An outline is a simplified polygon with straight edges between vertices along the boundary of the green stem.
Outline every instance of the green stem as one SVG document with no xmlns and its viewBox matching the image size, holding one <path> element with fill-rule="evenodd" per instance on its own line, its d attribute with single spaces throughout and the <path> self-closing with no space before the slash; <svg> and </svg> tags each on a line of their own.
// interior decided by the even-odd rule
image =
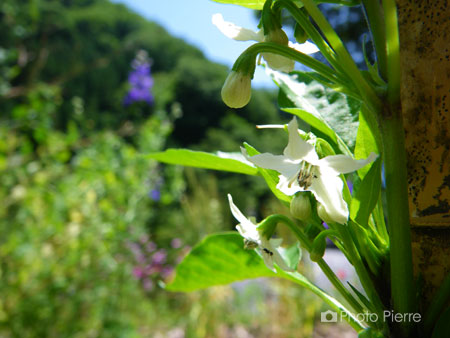
<svg viewBox="0 0 450 338">
<path fill-rule="evenodd" d="M 274 3 L 274 8 L 282 7 L 289 11 L 298 24 L 302 27 L 311 39 L 316 45 L 319 49 L 322 54 L 326 59 L 334 68 L 338 72 L 345 75 L 345 71 L 343 70 L 336 57 L 336 53 L 334 51 L 316 28 L 310 21 L 306 14 L 299 9 L 291 0 L 279 0 Z"/>
<path fill-rule="evenodd" d="M 348 312 L 343 305 L 316 286 L 301 275 L 296 272 L 286 272 L 282 270 L 277 271 L 288 279 L 311 291 L 317 295 L 337 313 L 350 324 L 355 331 L 359 332 L 365 328 L 356 318 L 354 318 L 353 314 Z"/>
<path fill-rule="evenodd" d="M 387 63 L 388 96 L 388 99 L 392 106 L 399 98 L 400 88 L 400 49 L 398 25 L 397 11 L 396 7 L 395 0 L 384 0 L 383 5 L 385 20 L 385 31 L 388 32 L 386 41 Z"/>
<path fill-rule="evenodd" d="M 379 69 L 382 78 L 386 81 L 387 75 L 387 69 L 386 38 L 386 34 L 385 25 L 383 17 L 383 10 L 379 1 L 369 0 L 362 0 L 362 1 L 370 28 L 371 33 L 374 47 L 376 52 Z"/>
<path fill-rule="evenodd" d="M 355 85 L 359 90 L 365 102 L 371 106 L 372 110 L 378 111 L 381 103 L 377 95 L 373 89 L 364 78 L 350 55 L 346 49 L 342 41 L 318 8 L 314 1 L 310 0 L 302 0 L 302 2 L 309 13 L 327 39 L 335 52 L 338 60 L 343 69 L 345 69 L 346 73 L 353 81 Z"/>
<path fill-rule="evenodd" d="M 338 226 L 346 248 L 351 256 L 353 258 L 351 262 L 355 269 L 357 273 L 361 283 L 367 295 L 373 304 L 377 312 L 378 318 L 376 324 L 380 329 L 383 325 L 386 326 L 386 323 L 382 323 L 381 318 L 383 318 L 383 311 L 384 307 L 379 296 L 376 291 L 375 287 L 369 275 L 358 251 L 355 246 L 347 225 L 341 225 L 336 224 Z"/>
<path fill-rule="evenodd" d="M 383 152 L 385 168 L 387 211 L 387 218 L 390 240 L 390 244 L 391 294 L 394 311 L 400 313 L 413 313 L 416 309 L 413 271 L 412 264 L 411 239 L 409 219 L 407 181 L 406 156 L 404 140 L 404 131 L 400 111 L 392 111 L 383 118 L 381 129 L 383 144 Z M 407 336 L 407 323 L 399 323 L 403 330 L 403 334 Z"/>
<path fill-rule="evenodd" d="M 339 279 L 324 260 L 322 259 L 316 262 L 332 284 L 350 305 L 356 313 L 364 313 L 364 309 L 361 305 L 345 287 Z M 279 222 L 285 224 L 294 233 L 301 244 L 308 252 L 311 252 L 312 248 L 311 242 L 298 226 L 289 218 L 283 215 L 276 214 L 270 216 L 264 221 L 271 222 Z"/>
<path fill-rule="evenodd" d="M 332 82 L 340 85 L 342 81 L 334 70 L 317 60 L 294 49 L 276 43 L 266 42 L 260 42 L 262 43 L 257 43 L 247 48 L 236 61 L 235 64 L 237 64 L 239 60 L 247 55 L 256 55 L 260 53 L 273 53 L 281 55 L 301 63 L 310 68 L 314 70 L 327 79 Z M 233 65 L 233 69 L 235 68 Z"/>
</svg>

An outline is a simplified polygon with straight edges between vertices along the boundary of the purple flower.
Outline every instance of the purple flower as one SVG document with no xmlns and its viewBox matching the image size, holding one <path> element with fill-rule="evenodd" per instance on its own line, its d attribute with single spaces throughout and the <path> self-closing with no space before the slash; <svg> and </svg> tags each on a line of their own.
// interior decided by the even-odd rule
<svg viewBox="0 0 450 338">
<path fill-rule="evenodd" d="M 177 249 L 181 247 L 182 243 L 180 239 L 179 238 L 176 238 L 172 239 L 171 243 L 171 247 L 175 249 Z"/>
<path fill-rule="evenodd" d="M 142 285 L 144 289 L 144 290 L 148 291 L 152 291 L 154 287 L 154 284 L 152 280 L 148 278 L 144 280 L 143 281 Z"/>
<path fill-rule="evenodd" d="M 153 79 L 151 76 L 150 68 L 150 64 L 147 57 L 145 52 L 139 51 L 132 65 L 133 69 L 130 73 L 128 79 L 129 84 L 130 88 L 127 94 L 124 99 L 123 104 L 126 106 L 136 102 L 145 102 L 150 105 L 153 103 L 153 97 L 151 91 L 153 84 Z"/>
<path fill-rule="evenodd" d="M 167 255 L 164 249 L 158 250 L 160 251 L 155 252 L 152 258 L 152 260 L 153 264 L 157 264 L 159 265 L 165 263 L 167 256 Z"/>
<path fill-rule="evenodd" d="M 161 194 L 160 190 L 155 188 L 156 189 L 152 189 L 148 194 L 149 198 L 150 198 L 154 201 L 159 201 L 161 196 Z"/>
<path fill-rule="evenodd" d="M 353 182 L 349 180 L 347 180 L 347 184 L 350 192 L 351 195 L 353 191 Z"/>
<path fill-rule="evenodd" d="M 143 277 L 144 273 L 143 269 L 139 267 L 134 267 L 133 270 L 133 274 L 137 279 L 141 279 Z"/>
<path fill-rule="evenodd" d="M 155 243 L 153 242 L 149 242 L 146 246 L 147 253 L 148 252 L 154 252 L 152 251 L 156 250 L 157 247 Z"/>
</svg>

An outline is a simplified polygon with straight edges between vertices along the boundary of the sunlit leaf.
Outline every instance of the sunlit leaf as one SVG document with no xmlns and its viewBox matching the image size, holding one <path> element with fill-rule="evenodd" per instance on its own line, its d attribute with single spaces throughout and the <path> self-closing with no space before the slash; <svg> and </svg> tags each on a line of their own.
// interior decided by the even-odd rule
<svg viewBox="0 0 450 338">
<path fill-rule="evenodd" d="M 350 217 L 363 226 L 367 224 L 369 217 L 377 202 L 381 191 L 381 160 L 377 159 L 372 165 L 359 186 L 352 199 L 350 207 Z"/>
<path fill-rule="evenodd" d="M 228 232 L 210 235 L 197 244 L 177 267 L 174 280 L 165 287 L 171 291 L 177 291 L 188 292 L 219 285 L 223 285 L 246 279 L 265 277 L 278 277 L 290 280 L 311 291 L 317 295 L 335 311 L 343 314 L 343 318 L 346 318 L 355 329 L 359 330 L 363 327 L 357 320 L 343 305 L 316 286 L 298 272 L 286 272 L 276 267 L 277 273 L 275 273 L 266 267 L 261 257 L 254 250 L 245 250 L 242 237 L 236 232 Z"/>
<path fill-rule="evenodd" d="M 245 158 L 240 155 L 219 152 L 218 154 L 214 154 L 203 152 L 184 149 L 169 149 L 165 151 L 146 155 L 145 156 L 150 159 L 154 159 L 160 162 L 166 163 L 200 168 L 216 170 L 233 172 L 250 175 L 258 175 L 258 169 L 253 166 L 249 162 L 245 163 Z"/>
<path fill-rule="evenodd" d="M 357 101 L 324 86 L 307 73 L 303 72 L 295 72 L 295 74 L 289 75 L 267 69 L 267 71 L 283 92 L 280 98 L 279 102 L 284 111 L 296 115 L 311 126 L 313 132 L 319 136 L 325 138 L 338 150 L 343 153 L 349 154 L 347 147 L 352 149 L 355 145 L 356 135 L 360 105 Z"/>
<path fill-rule="evenodd" d="M 236 232 L 211 234 L 197 244 L 185 258 L 176 268 L 176 274 L 174 280 L 166 286 L 169 291 L 182 291 L 187 292 L 206 288 L 218 285 L 223 285 L 246 279 L 275 276 L 276 274 L 266 267 L 261 257 L 253 250 L 245 250 L 242 237 Z"/>
<path fill-rule="evenodd" d="M 363 114 L 360 114 L 359 120 L 359 124 L 356 139 L 356 143 L 354 152 L 356 158 L 366 158 L 373 152 L 379 155 L 379 150 L 377 146 L 375 138 L 365 119 Z M 370 168 L 369 166 L 365 166 L 358 170 L 358 174 L 361 179 L 366 175 Z"/>
<path fill-rule="evenodd" d="M 265 2 L 265 0 L 212 0 L 219 3 L 228 4 L 233 4 L 252 9 L 260 10 L 262 9 Z"/>
</svg>

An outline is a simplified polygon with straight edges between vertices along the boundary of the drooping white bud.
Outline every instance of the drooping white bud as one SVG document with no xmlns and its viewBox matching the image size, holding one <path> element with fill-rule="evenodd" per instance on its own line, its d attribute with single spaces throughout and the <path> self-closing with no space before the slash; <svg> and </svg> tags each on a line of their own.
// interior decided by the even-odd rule
<svg viewBox="0 0 450 338">
<path fill-rule="evenodd" d="M 245 106 L 250 100 L 251 96 L 251 76 L 242 72 L 238 71 L 231 71 L 226 80 L 222 88 L 221 95 L 223 100 L 225 104 L 231 108 L 241 108 Z"/>
<path fill-rule="evenodd" d="M 295 61 L 283 56 L 273 53 L 262 53 L 263 58 L 265 59 L 271 69 L 282 71 L 288 73 L 294 70 L 295 65 Z M 285 32 L 281 29 L 275 29 L 270 31 L 264 38 L 264 42 L 270 42 L 279 44 L 287 47 L 289 44 L 289 40 Z"/>
</svg>

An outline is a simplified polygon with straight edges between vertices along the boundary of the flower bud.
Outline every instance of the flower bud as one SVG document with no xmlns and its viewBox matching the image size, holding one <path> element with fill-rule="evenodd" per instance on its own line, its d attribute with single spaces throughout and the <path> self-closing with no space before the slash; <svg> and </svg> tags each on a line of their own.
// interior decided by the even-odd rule
<svg viewBox="0 0 450 338">
<path fill-rule="evenodd" d="M 269 67 L 273 69 L 289 73 L 289 72 L 293 71 L 295 65 L 295 61 L 283 56 L 273 53 L 262 53 L 263 58 L 265 59 Z M 287 47 L 289 45 L 289 41 L 287 36 L 285 32 L 280 28 L 269 31 L 265 36 L 264 39 L 265 42 L 270 42 L 279 44 Z"/>
<path fill-rule="evenodd" d="M 324 222 L 329 224 L 330 223 L 335 223 L 335 220 L 332 219 L 327 212 L 325 208 L 322 204 L 318 204 L 317 211 L 318 215 Z"/>
<path fill-rule="evenodd" d="M 308 35 L 304 29 L 297 23 L 295 26 L 294 31 L 294 36 L 297 42 L 301 44 L 305 43 L 308 37 Z"/>
<path fill-rule="evenodd" d="M 293 198 L 291 201 L 290 206 L 290 211 L 292 216 L 302 221 L 304 221 L 308 220 L 311 216 L 311 205 L 310 200 L 307 194 L 303 193 L 297 193 Z"/>
<path fill-rule="evenodd" d="M 221 95 L 223 100 L 225 104 L 231 108 L 241 108 L 245 106 L 250 100 L 251 96 L 251 76 L 242 72 L 238 71 L 231 71 L 226 80 L 222 88 Z"/>
<path fill-rule="evenodd" d="M 326 238 L 327 237 L 318 235 L 314 240 L 312 245 L 312 249 L 310 253 L 310 257 L 313 262 L 318 262 L 324 255 L 326 247 Z"/>
</svg>

